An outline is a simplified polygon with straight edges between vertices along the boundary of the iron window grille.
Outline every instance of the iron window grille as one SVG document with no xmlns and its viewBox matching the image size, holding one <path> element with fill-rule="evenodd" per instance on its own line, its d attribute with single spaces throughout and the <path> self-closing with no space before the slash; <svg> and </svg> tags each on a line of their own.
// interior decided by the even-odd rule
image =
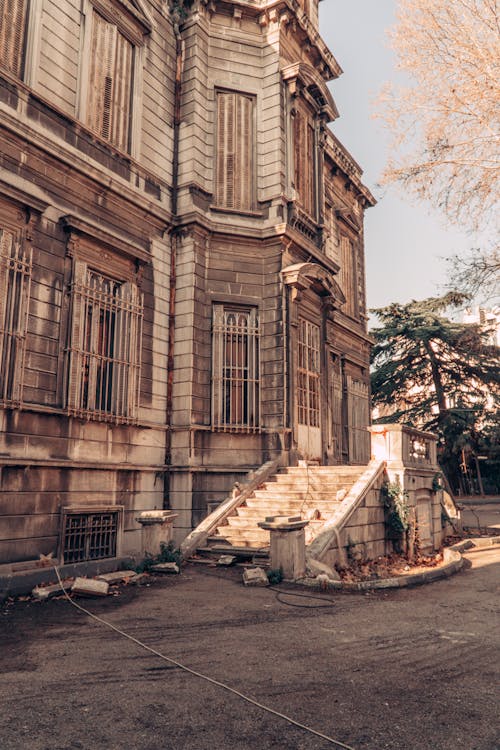
<svg viewBox="0 0 500 750">
<path fill-rule="evenodd" d="M 19 406 L 22 400 L 25 356 L 32 269 L 32 249 L 24 250 L 14 232 L 0 228 L 0 404 Z"/>
<path fill-rule="evenodd" d="M 115 506 L 111 508 L 80 509 L 63 508 L 62 526 L 61 555 L 64 563 L 74 563 L 116 557 L 118 552 L 119 533 L 121 525 L 122 507 Z"/>
<path fill-rule="evenodd" d="M 68 353 L 69 361 L 68 372 L 67 405 L 68 412 L 73 415 L 101 421 L 130 422 L 137 418 L 139 397 L 143 306 L 143 301 L 136 285 L 130 282 L 120 282 L 88 268 L 85 263 L 78 260 L 75 264 L 75 275 L 71 288 L 72 317 Z"/>
<path fill-rule="evenodd" d="M 260 409 L 259 368 L 259 344 L 260 334 L 257 310 L 215 305 L 214 310 L 212 346 L 212 424 L 215 429 L 226 431 L 252 432 L 258 430 Z"/>
</svg>

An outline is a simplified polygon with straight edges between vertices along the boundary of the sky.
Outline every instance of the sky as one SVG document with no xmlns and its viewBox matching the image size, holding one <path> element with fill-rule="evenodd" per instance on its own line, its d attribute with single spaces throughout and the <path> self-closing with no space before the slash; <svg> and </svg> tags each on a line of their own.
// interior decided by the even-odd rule
<svg viewBox="0 0 500 750">
<path fill-rule="evenodd" d="M 374 101 L 384 82 L 397 80 L 395 58 L 388 45 L 386 30 L 394 24 L 396 0 L 323 0 L 320 4 L 320 33 L 345 73 L 329 85 L 341 117 L 330 125 L 333 131 L 363 169 L 363 180 L 379 203 L 365 213 L 365 243 L 368 304 L 370 308 L 438 295 L 443 292 L 446 283 L 447 265 L 444 259 L 458 252 L 464 253 L 475 244 L 473 238 L 449 225 L 444 216 L 425 203 L 419 203 L 397 186 L 377 187 L 388 153 L 389 137 L 381 121 L 373 118 Z"/>
</svg>

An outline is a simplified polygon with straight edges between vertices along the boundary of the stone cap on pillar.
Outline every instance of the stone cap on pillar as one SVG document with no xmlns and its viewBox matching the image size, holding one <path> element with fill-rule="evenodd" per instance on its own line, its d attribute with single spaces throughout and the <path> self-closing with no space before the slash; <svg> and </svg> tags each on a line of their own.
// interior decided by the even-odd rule
<svg viewBox="0 0 500 750">
<path fill-rule="evenodd" d="M 277 515 L 265 517 L 265 521 L 257 523 L 259 527 L 266 530 L 291 531 L 303 529 L 309 524 L 309 520 L 303 519 L 299 516 L 292 516 Z"/>
<path fill-rule="evenodd" d="M 138 517 L 134 520 L 143 525 L 162 524 L 167 524 L 173 522 L 178 515 L 169 510 L 155 510 L 142 511 Z"/>
</svg>

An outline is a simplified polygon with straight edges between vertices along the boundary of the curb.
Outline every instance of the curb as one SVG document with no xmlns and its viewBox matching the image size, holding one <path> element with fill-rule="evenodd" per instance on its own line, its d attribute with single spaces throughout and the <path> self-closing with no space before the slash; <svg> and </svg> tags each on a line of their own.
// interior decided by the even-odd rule
<svg viewBox="0 0 500 750">
<path fill-rule="evenodd" d="M 461 552 L 488 547 L 500 544 L 500 536 L 494 537 L 464 540 L 450 547 L 443 550 L 443 563 L 438 567 L 419 573 L 383 579 L 355 582 L 328 581 L 327 590 L 352 591 L 361 591 L 394 588 L 402 588 L 429 583 L 448 577 L 460 571 L 465 563 Z M 313 579 L 300 579 L 293 583 L 310 588 L 320 589 L 324 588 Z"/>
</svg>

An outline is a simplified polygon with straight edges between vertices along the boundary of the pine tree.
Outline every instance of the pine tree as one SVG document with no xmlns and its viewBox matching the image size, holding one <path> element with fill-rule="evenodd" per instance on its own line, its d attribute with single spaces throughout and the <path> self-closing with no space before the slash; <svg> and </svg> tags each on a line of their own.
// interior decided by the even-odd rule
<svg viewBox="0 0 500 750">
<path fill-rule="evenodd" d="M 375 341 L 372 357 L 372 383 L 373 405 L 379 409 L 379 422 L 400 422 L 437 433 L 440 439 L 441 459 L 453 485 L 457 486 L 460 463 L 463 458 L 462 450 L 475 452 L 483 440 L 481 435 L 495 429 L 498 419 L 500 396 L 500 348 L 487 343 L 487 332 L 478 325 L 465 324 L 451 320 L 445 313 L 451 307 L 456 307 L 467 301 L 463 294 L 451 292 L 443 296 L 403 304 L 395 303 L 372 311 L 382 324 L 371 331 Z"/>
</svg>

